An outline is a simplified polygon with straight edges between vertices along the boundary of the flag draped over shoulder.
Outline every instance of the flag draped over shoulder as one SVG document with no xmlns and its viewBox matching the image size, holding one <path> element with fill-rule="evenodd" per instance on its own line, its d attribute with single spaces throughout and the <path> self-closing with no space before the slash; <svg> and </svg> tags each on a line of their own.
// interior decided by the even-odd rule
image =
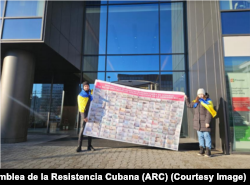
<svg viewBox="0 0 250 185">
<path fill-rule="evenodd" d="M 217 112 L 214 110 L 212 100 L 209 98 L 206 99 L 208 100 L 200 99 L 199 100 L 199 101 L 203 107 L 205 107 L 211 114 L 213 118 L 217 115 Z M 196 103 L 192 106 L 195 108 L 197 107 L 198 103 Z M 192 101 L 195 102 L 195 100 Z"/>
<path fill-rule="evenodd" d="M 89 99 L 90 99 L 91 102 L 93 99 L 92 95 L 93 91 L 92 90 L 87 92 L 83 90 L 82 90 L 78 96 L 78 104 L 79 112 L 82 112 L 82 114 L 85 110 L 85 108 Z"/>
</svg>

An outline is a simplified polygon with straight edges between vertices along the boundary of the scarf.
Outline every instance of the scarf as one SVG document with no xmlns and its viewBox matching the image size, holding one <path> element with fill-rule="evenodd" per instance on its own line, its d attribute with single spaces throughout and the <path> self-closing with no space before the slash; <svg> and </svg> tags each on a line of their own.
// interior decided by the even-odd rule
<svg viewBox="0 0 250 185">
<path fill-rule="evenodd" d="M 92 90 L 87 91 L 87 92 L 83 90 L 82 90 L 79 95 L 82 97 L 86 98 L 87 96 L 90 100 L 91 102 L 93 99 L 92 95 L 90 94 L 92 94 Z"/>
<path fill-rule="evenodd" d="M 211 114 L 213 118 L 217 115 L 217 112 L 214 110 L 212 100 L 209 98 L 206 99 L 208 100 L 200 99 L 199 100 L 199 101 L 203 107 L 207 109 Z M 198 103 L 196 103 L 192 106 L 195 108 L 197 107 Z M 195 100 L 192 101 L 195 102 Z"/>
</svg>

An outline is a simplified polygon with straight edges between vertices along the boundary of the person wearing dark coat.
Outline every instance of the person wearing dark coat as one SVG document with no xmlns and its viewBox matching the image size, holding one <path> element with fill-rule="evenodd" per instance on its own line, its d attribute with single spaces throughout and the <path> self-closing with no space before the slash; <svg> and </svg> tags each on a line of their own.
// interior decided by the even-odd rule
<svg viewBox="0 0 250 185">
<path fill-rule="evenodd" d="M 77 98 L 78 104 L 78 108 L 81 115 L 81 131 L 79 132 L 78 141 L 78 146 L 76 150 L 76 152 L 81 152 L 82 141 L 83 137 L 83 133 L 87 122 L 88 122 L 88 118 L 87 118 L 89 110 L 90 104 L 90 103 L 93 99 L 92 95 L 92 91 L 89 88 L 89 84 L 86 80 L 84 83 L 83 81 L 83 89 L 80 93 Z M 91 143 L 92 141 L 92 137 L 90 136 L 88 136 L 88 143 L 87 150 L 91 150 L 95 151 Z"/>
<path fill-rule="evenodd" d="M 211 157 L 211 134 L 210 136 L 211 129 L 211 125 L 210 123 L 213 117 L 215 117 L 217 113 L 216 112 L 213 107 L 213 104 L 211 100 L 208 95 L 203 88 L 199 88 L 197 92 L 197 96 L 195 100 L 194 100 L 190 103 L 189 99 L 185 94 L 185 98 L 186 106 L 189 108 L 194 108 L 193 128 L 198 131 L 197 132 L 200 150 L 198 154 L 199 155 L 204 155 L 204 153 L 206 157 Z"/>
</svg>

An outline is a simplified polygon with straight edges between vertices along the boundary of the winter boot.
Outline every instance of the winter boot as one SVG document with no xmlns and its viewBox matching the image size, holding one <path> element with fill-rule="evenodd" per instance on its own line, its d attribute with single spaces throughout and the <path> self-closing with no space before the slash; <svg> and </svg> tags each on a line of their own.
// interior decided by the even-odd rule
<svg viewBox="0 0 250 185">
<path fill-rule="evenodd" d="M 81 152 L 81 147 L 78 146 L 76 150 L 76 152 Z"/>
<path fill-rule="evenodd" d="M 91 150 L 95 151 L 94 147 L 91 145 L 90 144 L 87 148 L 88 151 L 92 151 Z"/>
<path fill-rule="evenodd" d="M 200 146 L 200 150 L 198 154 L 199 155 L 204 155 L 205 151 L 205 147 L 204 149 L 202 146 Z"/>
<path fill-rule="evenodd" d="M 211 151 L 207 146 L 206 148 L 205 157 L 211 157 Z"/>
</svg>

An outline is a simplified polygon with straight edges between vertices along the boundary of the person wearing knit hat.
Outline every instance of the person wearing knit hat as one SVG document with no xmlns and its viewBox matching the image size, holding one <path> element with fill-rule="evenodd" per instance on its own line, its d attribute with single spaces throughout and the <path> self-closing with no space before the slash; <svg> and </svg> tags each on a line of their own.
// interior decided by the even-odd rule
<svg viewBox="0 0 250 185">
<path fill-rule="evenodd" d="M 87 118 L 90 105 L 90 103 L 93 99 L 92 94 L 92 92 L 89 87 L 89 82 L 85 81 L 84 83 L 83 81 L 83 89 L 80 93 L 77 98 L 78 103 L 78 107 L 81 117 L 81 131 L 79 132 L 78 141 L 78 146 L 76 150 L 77 152 L 81 152 L 82 141 L 83 137 L 84 128 L 85 128 L 87 121 L 88 123 L 88 118 Z M 92 141 L 92 137 L 90 136 L 88 136 L 88 143 L 87 150 L 91 150 L 95 151 L 91 143 Z"/>
<path fill-rule="evenodd" d="M 211 137 L 210 133 L 211 131 L 211 127 L 210 123 L 212 119 L 216 116 L 217 112 L 214 110 L 212 101 L 209 97 L 208 93 L 202 88 L 197 89 L 197 95 L 195 100 L 194 100 L 190 103 L 189 99 L 185 94 L 185 101 L 188 108 L 194 108 L 194 112 L 193 127 L 197 132 L 199 144 L 200 151 L 199 151 L 198 155 L 203 155 L 207 157 L 211 157 Z"/>
<path fill-rule="evenodd" d="M 197 94 L 197 96 L 201 95 L 205 95 L 205 90 L 203 88 L 199 88 L 201 89 L 198 89 Z"/>
</svg>

